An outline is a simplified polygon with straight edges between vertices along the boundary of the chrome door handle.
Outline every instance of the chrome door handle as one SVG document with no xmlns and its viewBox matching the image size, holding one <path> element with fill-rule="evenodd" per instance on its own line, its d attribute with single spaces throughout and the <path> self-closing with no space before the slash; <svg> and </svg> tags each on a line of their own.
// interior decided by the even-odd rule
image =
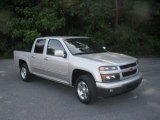
<svg viewBox="0 0 160 120">
<path fill-rule="evenodd" d="M 48 61 L 50 59 L 47 57 L 45 57 L 44 60 Z"/>
<path fill-rule="evenodd" d="M 33 58 L 35 58 L 35 55 L 30 56 Z"/>
</svg>

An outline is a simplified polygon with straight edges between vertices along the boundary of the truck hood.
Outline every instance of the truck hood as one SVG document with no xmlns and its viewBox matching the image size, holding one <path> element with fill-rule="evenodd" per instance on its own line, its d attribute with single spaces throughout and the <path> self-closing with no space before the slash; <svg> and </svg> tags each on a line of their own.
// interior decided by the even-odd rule
<svg viewBox="0 0 160 120">
<path fill-rule="evenodd" d="M 86 59 L 97 62 L 99 62 L 105 65 L 123 65 L 131 63 L 136 62 L 137 59 L 136 58 L 121 54 L 111 52 L 107 52 L 105 53 L 98 53 L 92 54 L 78 55 L 77 57 L 83 58 Z"/>
</svg>

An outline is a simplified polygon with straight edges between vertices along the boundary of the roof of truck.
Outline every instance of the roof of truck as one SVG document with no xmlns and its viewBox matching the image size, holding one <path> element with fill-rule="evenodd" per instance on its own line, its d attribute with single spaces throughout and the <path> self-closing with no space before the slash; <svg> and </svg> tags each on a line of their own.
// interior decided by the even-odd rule
<svg viewBox="0 0 160 120">
<path fill-rule="evenodd" d="M 48 36 L 44 37 L 39 37 L 36 39 L 60 39 L 64 40 L 67 39 L 80 38 L 87 38 L 89 37 L 81 36 Z"/>
</svg>

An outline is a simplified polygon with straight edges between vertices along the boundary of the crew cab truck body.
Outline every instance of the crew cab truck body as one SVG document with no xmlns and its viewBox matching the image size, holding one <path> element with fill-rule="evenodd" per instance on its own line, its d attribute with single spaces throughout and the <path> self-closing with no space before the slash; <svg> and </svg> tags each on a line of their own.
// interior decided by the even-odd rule
<svg viewBox="0 0 160 120">
<path fill-rule="evenodd" d="M 103 48 L 95 42 L 86 37 L 67 36 L 69 37 L 45 37 L 37 38 L 34 42 L 32 47 L 31 52 L 18 51 L 14 51 L 14 59 L 15 63 L 20 69 L 20 74 L 23 81 L 31 81 L 31 74 L 62 83 L 70 86 L 74 86 L 76 94 L 79 100 L 83 103 L 87 104 L 92 102 L 98 97 L 96 96 L 100 94 L 104 96 L 118 94 L 122 93 L 127 92 L 134 89 L 141 83 L 142 79 L 142 75 L 139 71 L 139 64 L 137 59 L 126 55 L 115 53 L 110 52 Z"/>
</svg>

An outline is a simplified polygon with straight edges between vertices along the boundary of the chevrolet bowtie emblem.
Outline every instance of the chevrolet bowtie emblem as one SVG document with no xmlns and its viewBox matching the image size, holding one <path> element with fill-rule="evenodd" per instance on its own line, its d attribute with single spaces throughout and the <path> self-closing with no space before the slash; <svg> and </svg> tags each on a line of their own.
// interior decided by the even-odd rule
<svg viewBox="0 0 160 120">
<path fill-rule="evenodd" d="M 130 66 L 129 71 L 133 71 L 133 68 L 131 67 Z"/>
</svg>

